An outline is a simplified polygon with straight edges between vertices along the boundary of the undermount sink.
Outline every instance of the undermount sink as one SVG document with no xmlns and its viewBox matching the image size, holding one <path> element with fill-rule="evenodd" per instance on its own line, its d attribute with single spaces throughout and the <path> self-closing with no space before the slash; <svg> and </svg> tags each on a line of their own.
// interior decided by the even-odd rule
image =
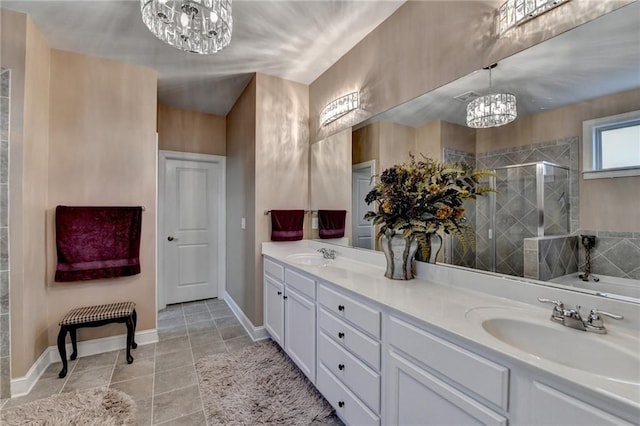
<svg viewBox="0 0 640 426">
<path fill-rule="evenodd" d="M 576 330 L 539 318 L 529 318 L 527 310 L 483 307 L 470 310 L 466 315 L 468 321 L 481 326 L 486 333 L 506 344 L 536 357 L 542 359 L 618 381 L 640 385 L 640 357 L 637 353 L 638 341 L 629 336 L 632 341 L 621 345 L 620 339 L 609 335 L 602 335 Z"/>
<path fill-rule="evenodd" d="M 331 263 L 331 259 L 324 258 L 322 254 L 316 253 L 302 253 L 300 254 L 295 254 L 289 255 L 285 258 L 290 261 L 297 264 L 305 266 L 324 266 Z"/>
</svg>

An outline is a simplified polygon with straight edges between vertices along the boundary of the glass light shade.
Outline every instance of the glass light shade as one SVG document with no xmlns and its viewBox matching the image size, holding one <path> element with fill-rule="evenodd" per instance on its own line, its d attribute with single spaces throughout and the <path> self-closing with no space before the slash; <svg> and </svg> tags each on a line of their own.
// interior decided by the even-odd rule
<svg viewBox="0 0 640 426">
<path fill-rule="evenodd" d="M 513 27 L 524 23 L 570 0 L 507 0 L 499 9 L 498 15 L 499 29 L 501 34 Z"/>
<path fill-rule="evenodd" d="M 140 0 L 141 10 L 143 21 L 152 33 L 161 40 L 181 50 L 202 54 L 212 54 L 228 46 L 231 40 L 232 28 L 232 0 Z"/>
<path fill-rule="evenodd" d="M 512 94 L 499 93 L 497 94 L 491 94 L 479 97 L 471 101 L 467 106 L 467 116 L 466 121 L 468 126 L 472 128 L 486 128 L 502 126 L 516 119 L 517 117 L 516 97 Z"/>
<path fill-rule="evenodd" d="M 324 126 L 334 121 L 348 113 L 358 108 L 359 108 L 359 92 L 353 92 L 343 96 L 334 100 L 327 104 L 320 114 L 320 127 Z"/>
</svg>

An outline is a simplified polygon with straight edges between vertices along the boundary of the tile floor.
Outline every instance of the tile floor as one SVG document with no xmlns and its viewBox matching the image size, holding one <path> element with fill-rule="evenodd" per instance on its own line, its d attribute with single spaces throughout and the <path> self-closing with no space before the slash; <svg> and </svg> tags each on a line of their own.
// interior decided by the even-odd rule
<svg viewBox="0 0 640 426">
<path fill-rule="evenodd" d="M 70 362 L 68 376 L 61 380 L 57 377 L 62 363 L 51 364 L 28 395 L 6 401 L 2 409 L 10 409 L 21 404 L 60 393 L 101 386 L 107 386 L 126 392 L 137 402 L 139 425 L 206 425 L 194 363 L 208 355 L 234 350 L 253 343 L 224 300 L 211 299 L 202 301 L 171 305 L 158 313 L 159 343 L 140 346 L 132 352 L 135 359 L 133 364 L 127 364 L 124 350 L 83 357 Z"/>
</svg>

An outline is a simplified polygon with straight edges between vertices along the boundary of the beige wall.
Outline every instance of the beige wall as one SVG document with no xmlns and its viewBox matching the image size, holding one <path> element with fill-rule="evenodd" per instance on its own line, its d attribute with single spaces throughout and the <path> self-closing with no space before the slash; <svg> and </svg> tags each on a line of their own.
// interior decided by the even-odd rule
<svg viewBox="0 0 640 426">
<path fill-rule="evenodd" d="M 310 137 L 313 142 L 364 120 L 479 69 L 633 1 L 631 0 L 610 1 L 586 0 L 570 2 L 545 14 L 523 26 L 511 30 L 506 36 L 498 37 L 495 24 L 495 11 L 505 0 L 442 1 L 408 1 L 310 85 Z M 362 108 L 318 130 L 318 114 L 329 101 L 355 90 L 360 91 Z"/>
<path fill-rule="evenodd" d="M 352 136 L 352 160 L 353 164 L 356 164 L 368 161 L 375 161 L 378 165 L 376 173 L 379 173 L 380 149 L 380 122 L 376 122 L 353 131 Z"/>
<path fill-rule="evenodd" d="M 226 117 L 194 111 L 190 111 L 159 104 L 157 116 L 158 140 L 159 149 L 165 150 L 226 156 Z"/>
<path fill-rule="evenodd" d="M 444 148 L 448 148 L 469 153 L 476 153 L 476 129 L 471 128 L 444 121 L 440 121 L 441 131 L 441 137 L 440 139 L 442 144 L 441 155 Z"/>
<path fill-rule="evenodd" d="M 310 160 L 310 194 L 312 210 L 326 209 L 335 210 L 347 210 L 345 224 L 345 235 L 351 242 L 353 213 L 352 208 L 352 133 L 350 129 L 346 129 L 323 140 L 311 145 Z M 319 238 L 319 232 L 316 228 L 312 233 L 312 238 Z"/>
<path fill-rule="evenodd" d="M 48 125 L 49 121 L 49 73 L 50 57 L 48 45 L 29 17 L 23 14 L 2 10 L 2 67 L 12 68 L 12 77 L 10 155 L 10 188 L 9 195 L 10 219 L 9 226 L 11 318 L 11 376 L 16 377 L 23 376 L 47 346 L 47 295 L 44 275 L 46 267 L 45 248 L 45 216 L 47 197 Z"/>
<path fill-rule="evenodd" d="M 578 137 L 580 141 L 580 167 L 582 167 L 582 121 L 638 110 L 640 106 L 640 88 L 607 96 L 517 119 L 508 125 L 498 128 L 477 130 L 477 147 L 479 153 L 512 147 L 572 137 Z M 579 225 L 580 229 L 624 232 L 640 232 L 640 216 L 637 212 L 637 206 L 640 199 L 640 176 L 622 178 L 585 180 L 580 177 L 580 212 Z"/>
<path fill-rule="evenodd" d="M 255 217 L 256 221 L 255 264 L 255 307 L 253 311 L 245 312 L 255 325 L 263 325 L 262 269 L 261 244 L 271 239 L 270 216 L 263 214 L 264 210 L 277 209 L 309 209 L 309 187 L 308 86 L 259 73 L 256 77 L 256 188 Z M 309 215 L 305 215 L 305 232 L 309 229 Z"/>
<path fill-rule="evenodd" d="M 58 330 L 57 322 L 69 309 L 79 306 L 129 300 L 136 302 L 138 315 L 138 331 L 156 328 L 156 262 L 155 257 L 156 235 L 156 183 L 157 177 L 156 154 L 157 73 L 150 69 L 53 49 L 51 53 L 51 93 L 47 228 L 47 244 L 48 268 L 45 282 L 48 288 L 49 324 L 49 345 L 55 344 Z M 141 250 L 141 274 L 122 278 L 69 283 L 53 283 L 55 267 L 54 211 L 56 206 L 61 205 L 120 205 L 145 206 L 146 210 L 143 214 Z M 80 340 L 124 333 L 121 323 L 98 328 L 78 330 Z"/>
<path fill-rule="evenodd" d="M 256 74 L 235 104 L 227 117 L 227 254 L 227 291 L 255 327 L 263 324 L 262 268 L 261 243 L 270 240 L 270 217 L 263 211 L 274 209 L 308 209 L 309 202 L 308 193 L 308 86 L 261 74 Z M 246 217 L 246 230 L 240 229 L 240 217 Z"/>
<path fill-rule="evenodd" d="M 255 179 L 256 109 L 256 80 L 254 76 L 234 105 L 226 118 L 227 137 L 226 148 L 226 290 L 235 302 L 247 316 L 256 316 L 255 286 L 256 274 L 253 261 L 255 254 L 255 199 L 256 183 Z M 246 229 L 240 229 L 240 217 L 246 217 Z"/>
<path fill-rule="evenodd" d="M 16 368 L 14 373 L 27 371 L 48 345 L 48 325 L 47 310 L 41 308 L 48 305 L 46 286 L 46 245 L 45 214 L 47 206 L 48 190 L 46 183 L 48 177 L 49 131 L 50 106 L 48 102 L 50 95 L 49 85 L 50 50 L 48 45 L 29 17 L 27 23 L 27 40 L 24 103 L 23 159 L 23 214 L 22 218 L 23 232 L 24 274 L 21 324 L 13 325 L 14 316 L 10 319 L 14 328 L 13 343 L 22 343 L 22 355 L 14 352 L 12 362 Z"/>
</svg>

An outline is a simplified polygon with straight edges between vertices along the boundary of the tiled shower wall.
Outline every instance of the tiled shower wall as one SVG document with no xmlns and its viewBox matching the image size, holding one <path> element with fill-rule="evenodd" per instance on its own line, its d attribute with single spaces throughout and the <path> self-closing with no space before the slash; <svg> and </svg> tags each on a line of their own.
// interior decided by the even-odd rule
<svg viewBox="0 0 640 426">
<path fill-rule="evenodd" d="M 8 214 L 8 154 L 10 90 L 10 70 L 0 67 L 0 399 L 10 398 L 10 362 L 9 291 Z"/>
<path fill-rule="evenodd" d="M 505 166 L 543 161 L 547 161 L 569 167 L 569 194 L 564 201 L 568 201 L 569 215 L 569 228 L 572 232 L 578 228 L 579 170 L 578 137 L 564 139 L 516 147 L 477 154 L 476 159 L 476 167 L 484 169 L 492 169 Z M 524 276 L 524 237 L 536 236 L 530 232 L 525 234 L 524 230 L 531 231 L 537 227 L 537 222 L 528 223 L 525 218 L 535 217 L 520 210 L 521 203 L 511 203 L 500 206 L 505 214 L 501 215 L 500 223 L 496 223 L 496 228 L 501 229 L 496 248 L 498 272 L 506 273 L 511 275 Z M 480 197 L 476 203 L 477 246 L 476 255 L 476 268 L 490 270 L 491 262 L 490 241 L 488 237 L 489 223 L 489 197 Z M 513 211 L 508 210 L 512 205 Z"/>
<path fill-rule="evenodd" d="M 596 235 L 596 243 L 590 254 L 591 260 L 591 272 L 595 275 L 601 275 L 640 280 L 640 232 L 614 232 L 587 230 L 577 230 L 576 235 Z M 582 244 L 578 244 L 578 262 L 580 271 L 584 271 L 585 261 L 585 250 Z"/>
<path fill-rule="evenodd" d="M 551 236 L 545 237 L 526 238 L 524 241 L 524 277 L 546 281 L 569 274 L 577 272 L 578 268 L 578 236 Z"/>
</svg>

